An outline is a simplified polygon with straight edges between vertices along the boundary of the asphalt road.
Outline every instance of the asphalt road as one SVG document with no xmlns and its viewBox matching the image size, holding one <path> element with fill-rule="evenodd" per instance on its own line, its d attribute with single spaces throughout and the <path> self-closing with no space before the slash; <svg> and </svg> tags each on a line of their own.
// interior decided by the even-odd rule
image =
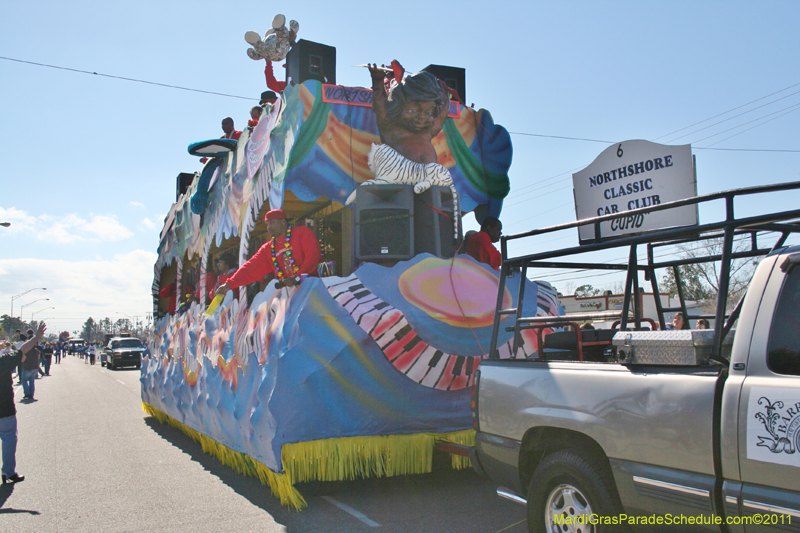
<svg viewBox="0 0 800 533">
<path fill-rule="evenodd" d="M 162 424 L 141 410 L 139 370 L 111 370 L 86 364 L 70 355 L 61 364 L 51 366 L 51 375 L 36 381 L 35 402 L 22 402 L 22 388 L 15 385 L 19 434 L 17 469 L 27 479 L 20 484 L 0 486 L 0 532 L 185 532 L 404 532 L 524 533 L 525 508 L 496 497 L 493 486 L 469 470 L 456 472 L 443 467 L 428 475 L 298 485 L 310 506 L 299 513 L 283 507 L 257 479 L 242 476 L 201 451 L 200 445 L 172 427 Z"/>
</svg>

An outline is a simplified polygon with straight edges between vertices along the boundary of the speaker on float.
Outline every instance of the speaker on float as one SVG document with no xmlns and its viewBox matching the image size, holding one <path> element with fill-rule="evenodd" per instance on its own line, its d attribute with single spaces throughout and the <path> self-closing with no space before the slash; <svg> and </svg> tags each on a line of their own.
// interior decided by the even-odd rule
<svg viewBox="0 0 800 533">
<path fill-rule="evenodd" d="M 413 185 L 379 185 L 358 187 L 355 204 L 355 229 L 356 259 L 363 261 L 396 260 L 406 260 L 414 257 L 414 200 Z"/>
<path fill-rule="evenodd" d="M 186 192 L 193 181 L 196 175 L 195 173 L 181 173 L 177 176 L 176 191 L 176 202 L 180 196 Z"/>
<path fill-rule="evenodd" d="M 461 239 L 461 230 L 459 224 L 459 239 L 455 238 L 453 229 L 454 221 L 454 205 L 452 193 L 449 187 L 433 186 L 424 192 L 414 196 L 414 250 L 415 254 L 426 252 L 441 258 L 452 258 L 458 249 Z"/>
<path fill-rule="evenodd" d="M 296 84 L 302 83 L 307 80 L 316 80 L 323 83 L 336 84 L 336 51 L 335 47 L 301 39 L 289 51 L 286 58 L 286 68 L 287 82 L 289 78 Z"/>
<path fill-rule="evenodd" d="M 465 106 L 467 101 L 466 96 L 465 69 L 457 67 L 438 65 L 429 65 L 422 70 L 432 74 L 441 80 L 449 87 L 456 90 Z"/>
</svg>

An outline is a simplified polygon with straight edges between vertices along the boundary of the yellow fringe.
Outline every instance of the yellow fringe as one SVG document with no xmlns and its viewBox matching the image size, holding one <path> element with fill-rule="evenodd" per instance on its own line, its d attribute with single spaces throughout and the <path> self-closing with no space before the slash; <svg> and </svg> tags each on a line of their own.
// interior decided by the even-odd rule
<svg viewBox="0 0 800 533">
<path fill-rule="evenodd" d="M 201 444 L 203 452 L 212 455 L 222 463 L 241 474 L 258 478 L 262 484 L 269 486 L 273 495 L 279 498 L 282 505 L 289 506 L 299 510 L 307 506 L 305 499 L 293 486 L 287 474 L 277 474 L 264 465 L 245 454 L 231 449 L 196 431 L 143 401 L 142 406 L 144 411 L 153 416 L 161 422 L 168 424 L 179 429 L 191 438 Z"/>
<path fill-rule="evenodd" d="M 213 456 L 239 473 L 256 477 L 265 485 L 269 486 L 273 495 L 280 499 L 281 504 L 299 510 L 307 506 L 305 499 L 294 487 L 294 483 L 312 481 L 336 481 L 372 477 L 388 477 L 411 474 L 431 473 L 434 446 L 436 439 L 470 446 L 474 445 L 475 430 L 465 430 L 449 433 L 432 433 L 408 435 L 373 436 L 327 439 L 289 444 L 282 446 L 282 461 L 285 473 L 278 474 L 246 454 L 231 449 L 192 429 L 143 401 L 143 410 L 160 421 L 176 427 L 201 444 L 203 451 Z M 451 464 L 454 469 L 469 468 L 471 464 L 468 457 L 451 455 Z"/>
</svg>

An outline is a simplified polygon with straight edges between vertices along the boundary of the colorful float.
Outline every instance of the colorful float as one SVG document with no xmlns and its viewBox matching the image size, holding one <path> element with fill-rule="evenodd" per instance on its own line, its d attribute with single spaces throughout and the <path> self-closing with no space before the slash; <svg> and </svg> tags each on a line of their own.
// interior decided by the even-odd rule
<svg viewBox="0 0 800 533">
<path fill-rule="evenodd" d="M 300 509 L 306 503 L 294 484 L 314 480 L 336 480 L 430 472 L 435 440 L 469 444 L 473 437 L 469 394 L 476 369 L 489 348 L 498 283 L 497 271 L 463 253 L 459 216 L 473 211 L 477 219 L 499 215 L 509 188 L 508 170 L 513 156 L 508 132 L 483 109 L 477 111 L 454 100 L 448 101 L 440 131 L 431 140 L 438 166 L 445 168 L 453 184 L 431 188 L 452 196 L 443 208 L 424 202 L 404 217 L 416 221 L 432 217 L 441 223 L 440 240 L 431 248 L 419 237 L 404 257 L 382 260 L 362 251 L 366 224 L 356 202 L 348 207 L 345 200 L 364 183 L 376 178 L 369 161 L 373 145 L 384 145 L 380 121 L 372 107 L 373 89 L 341 86 L 301 76 L 299 82 L 289 82 L 273 104 L 265 104 L 260 120 L 237 140 L 215 139 L 191 144 L 190 152 L 209 159 L 172 206 L 161 234 L 153 286 L 156 319 L 140 375 L 144 411 L 200 440 L 205 450 L 242 473 L 259 477 L 284 504 Z M 296 226 L 303 223 L 315 231 L 322 255 L 317 274 L 290 288 L 259 282 L 228 292 L 215 308 L 209 309 L 216 279 L 215 262 L 221 257 L 233 258 L 234 266 L 242 265 L 266 241 L 265 212 L 281 207 Z M 562 314 L 555 291 L 547 284 L 525 280 L 525 314 Z M 391 216 L 373 218 L 369 231 L 403 241 L 395 210 Z M 500 349 L 501 357 L 526 356 L 537 351 L 536 335 L 523 333 L 518 354 L 512 354 L 510 337 Z M 506 282 L 507 307 L 514 307 L 520 276 Z M 386 80 L 390 91 L 408 75 L 393 73 Z M 468 467 L 468 459 L 453 455 L 453 467 Z"/>
</svg>

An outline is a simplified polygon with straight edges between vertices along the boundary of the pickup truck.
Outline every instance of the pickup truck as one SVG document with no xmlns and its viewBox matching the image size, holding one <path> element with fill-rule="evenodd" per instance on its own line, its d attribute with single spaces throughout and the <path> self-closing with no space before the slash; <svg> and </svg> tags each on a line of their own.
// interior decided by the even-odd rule
<svg viewBox="0 0 800 533">
<path fill-rule="evenodd" d="M 628 263 L 615 266 L 627 272 L 625 297 L 618 330 L 596 333 L 561 327 L 584 317 L 523 317 L 520 309 L 503 309 L 498 300 L 490 357 L 481 363 L 473 391 L 473 419 L 477 437 L 469 453 L 475 470 L 497 482 L 499 495 L 526 505 L 529 531 L 542 532 L 644 530 L 711 531 L 800 531 L 800 246 L 786 246 L 787 238 L 800 231 L 799 210 L 736 219 L 733 210 L 735 197 L 779 191 L 797 191 L 800 182 L 727 191 L 638 210 L 633 215 L 693 203 L 724 199 L 726 215 L 723 221 L 686 228 L 672 228 L 615 238 L 599 235 L 600 224 L 607 216 L 505 237 L 501 241 L 503 258 L 500 293 L 505 275 L 518 268 L 526 276 L 535 268 L 591 268 L 586 260 L 567 263 L 563 257 L 628 246 Z M 720 266 L 720 288 L 714 316 L 687 315 L 678 268 L 682 261 L 673 256 L 659 261 L 654 249 L 676 243 L 704 242 L 711 237 L 723 241 L 722 253 L 692 260 L 716 261 Z M 664 312 L 682 310 L 690 323 L 699 318 L 714 318 L 714 331 L 647 331 L 635 301 L 641 273 L 658 295 L 656 271 L 673 267 L 678 281 L 680 308 L 659 308 L 659 330 L 665 330 Z M 509 258 L 507 241 L 591 223 L 597 232 L 595 241 L 572 248 Z M 495 350 L 501 325 L 508 331 L 549 328 L 535 358 L 498 360 Z M 727 299 L 731 260 L 761 257 L 744 296 L 732 310 Z M 647 263 L 639 264 L 637 246 L 647 246 Z M 734 242 L 742 239 L 751 246 L 744 250 L 734 247 Z M 606 262 L 593 264 L 604 269 L 615 267 Z M 563 336 L 573 336 L 571 348 Z"/>
<path fill-rule="evenodd" d="M 146 350 L 140 339 L 131 337 L 113 337 L 108 342 L 105 348 L 106 367 L 112 371 L 125 366 L 132 366 L 138 369 L 141 367 L 141 359 Z"/>
</svg>

